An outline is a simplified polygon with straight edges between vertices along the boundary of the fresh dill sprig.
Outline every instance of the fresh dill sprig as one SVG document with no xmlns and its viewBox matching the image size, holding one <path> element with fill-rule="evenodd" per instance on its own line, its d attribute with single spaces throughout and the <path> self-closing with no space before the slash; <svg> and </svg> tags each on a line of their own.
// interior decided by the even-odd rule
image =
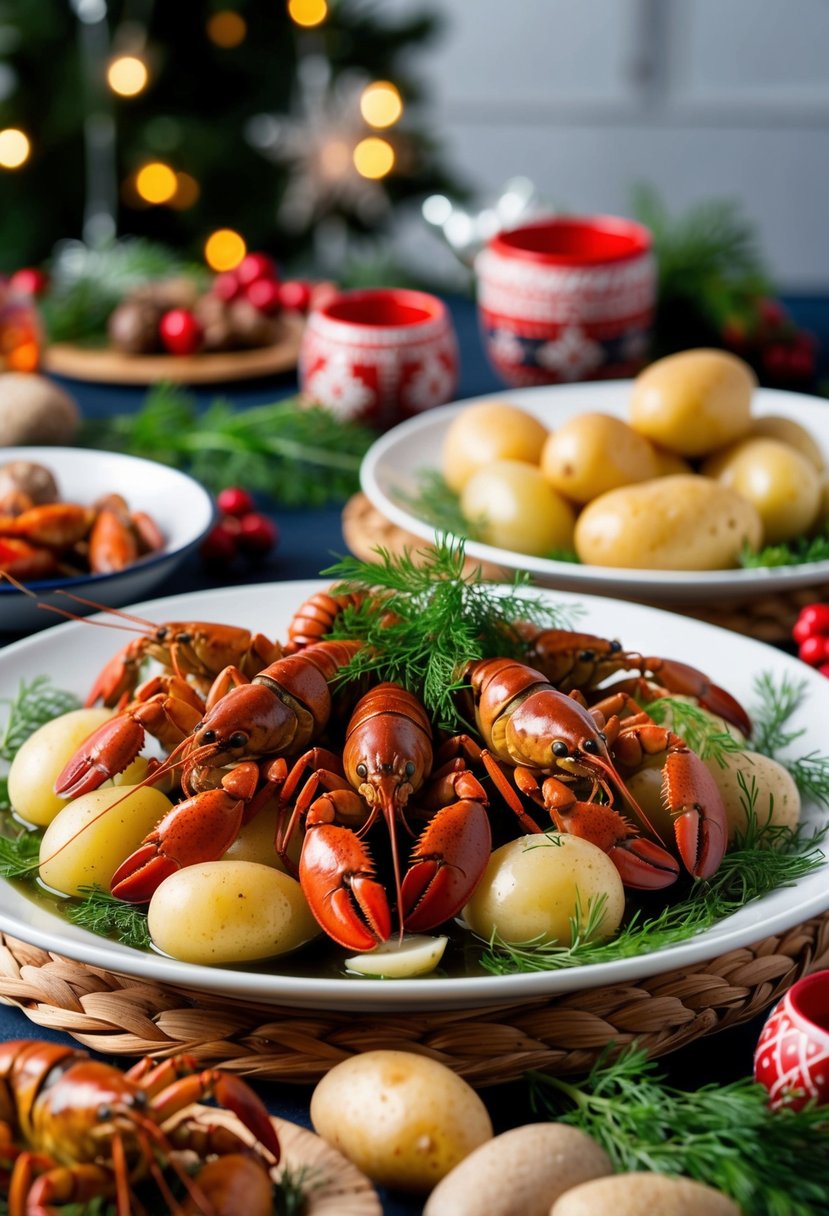
<svg viewBox="0 0 829 1216">
<path fill-rule="evenodd" d="M 408 494 L 398 488 L 395 492 L 395 497 L 421 519 L 432 526 L 436 531 L 474 540 L 482 540 L 478 527 L 463 515 L 458 494 L 451 490 L 441 473 L 434 469 L 421 469 L 417 475 L 418 487 L 416 493 Z"/>
<path fill-rule="evenodd" d="M 746 905 L 776 889 L 793 884 L 822 866 L 825 855 L 817 848 L 821 833 L 807 834 L 804 829 L 791 829 L 778 825 L 766 827 L 759 823 L 754 808 L 755 801 L 747 807 L 747 828 L 725 855 L 716 874 L 706 880 L 695 880 L 686 897 L 666 905 L 655 915 L 646 915 L 638 908 L 611 940 L 594 940 L 603 910 L 591 899 L 584 915 L 577 909 L 571 921 L 572 945 L 535 939 L 521 943 L 505 943 L 494 935 L 481 959 L 481 965 L 493 975 L 566 969 L 647 954 L 695 936 Z"/>
<path fill-rule="evenodd" d="M 10 763 L 20 747 L 32 733 L 47 722 L 60 715 L 80 707 L 81 701 L 75 694 L 55 687 L 47 675 L 38 675 L 30 682 L 21 681 L 16 696 L 10 699 L 0 699 L 0 703 L 9 704 L 9 712 L 0 742 L 0 757 Z"/>
<path fill-rule="evenodd" d="M 704 759 L 713 759 L 721 766 L 726 763 L 724 757 L 728 754 L 744 750 L 746 742 L 720 726 L 712 716 L 694 703 L 668 696 L 647 703 L 647 711 L 654 720 L 661 725 L 667 725 L 686 742 L 689 747 Z"/>
<path fill-rule="evenodd" d="M 124 944 L 139 949 L 147 949 L 151 943 L 147 922 L 146 908 L 126 903 L 117 899 L 98 887 L 82 887 L 83 899 L 67 906 L 67 915 L 76 925 L 100 936 L 115 938 Z"/>
<path fill-rule="evenodd" d="M 470 662 L 491 656 L 523 657 L 526 648 L 514 626 L 517 619 L 545 627 L 571 627 L 576 611 L 525 592 L 530 576 L 517 572 L 512 585 L 505 593 L 483 579 L 479 567 L 465 575 L 464 541 L 437 537 L 434 548 L 394 555 L 379 548 L 377 562 L 367 562 L 348 556 L 322 573 L 337 580 L 337 590 L 367 592 L 368 598 L 358 607 L 347 609 L 338 621 L 332 636 L 357 638 L 367 643 L 343 671 L 343 680 L 370 674 L 375 681 L 396 681 L 421 697 L 441 729 L 457 730 L 463 721 L 454 696 L 463 685 L 463 672 Z"/>
<path fill-rule="evenodd" d="M 818 534 L 810 536 L 799 536 L 787 542 L 783 542 L 754 551 L 744 544 L 739 556 L 739 564 L 744 568 L 771 567 L 783 567 L 829 560 L 829 520 L 824 521 Z"/>
<path fill-rule="evenodd" d="M 610 1062 L 603 1056 L 581 1084 L 537 1072 L 528 1073 L 533 1110 L 582 1129 L 606 1150 L 617 1172 L 650 1171 L 676 1176 L 687 1176 L 730 1195 L 746 1216 L 825 1216 L 829 1211 L 829 1114 L 814 1105 L 801 1110 L 769 1110 L 767 1090 L 749 1078 L 726 1084 L 709 1084 L 689 1093 L 671 1086 L 643 1049 L 633 1046 Z"/>
<path fill-rule="evenodd" d="M 792 728 L 789 720 L 806 699 L 807 684 L 805 680 L 794 680 L 786 676 L 777 684 L 769 672 L 763 672 L 756 677 L 753 688 L 761 706 L 754 717 L 753 749 L 768 755 L 787 768 L 801 793 L 813 799 L 824 807 L 829 807 L 829 757 L 814 750 L 798 757 L 790 757 L 784 752 L 805 733 L 805 728 Z"/>
<path fill-rule="evenodd" d="M 280 1173 L 274 1188 L 274 1216 L 304 1216 L 309 1204 L 309 1193 L 324 1183 L 324 1175 L 318 1168 L 306 1166 L 294 1167 L 286 1165 Z"/>
<path fill-rule="evenodd" d="M 224 399 L 216 399 L 201 413 L 194 399 L 176 387 L 161 384 L 150 391 L 139 411 L 97 420 L 81 434 L 87 446 L 123 451 L 187 470 L 213 491 L 238 483 L 269 495 L 274 501 L 287 505 L 321 505 L 329 501 L 344 500 L 359 488 L 359 469 L 361 460 L 377 433 L 355 422 L 339 419 L 331 411 L 296 398 L 240 409 Z"/>
<path fill-rule="evenodd" d="M 0 876 L 7 879 L 20 878 L 35 879 L 39 866 L 41 833 L 36 831 L 26 831 L 21 829 L 15 836 L 0 835 Z"/>
</svg>

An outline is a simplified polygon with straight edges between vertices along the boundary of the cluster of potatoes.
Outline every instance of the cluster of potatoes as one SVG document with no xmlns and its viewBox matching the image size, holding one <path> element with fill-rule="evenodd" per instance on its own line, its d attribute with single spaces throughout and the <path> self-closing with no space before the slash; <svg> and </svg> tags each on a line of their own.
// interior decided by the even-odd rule
<svg viewBox="0 0 829 1216">
<path fill-rule="evenodd" d="M 487 1108 L 469 1084 L 440 1062 L 423 1055 L 395 1050 L 375 1050 L 356 1055 L 334 1066 L 317 1085 L 311 1099 L 311 1119 L 315 1130 L 378 1185 L 428 1195 L 423 1216 L 568 1216 L 639 1216 L 644 1212 L 658 1212 L 662 1216 L 739 1216 L 739 1207 L 719 1191 L 689 1179 L 644 1172 L 615 1173 L 606 1151 L 583 1131 L 561 1123 L 531 1123 L 495 1136 Z"/>
<path fill-rule="evenodd" d="M 728 352 L 702 349 L 669 356 L 652 364 L 634 381 L 627 420 L 600 412 L 579 413 L 551 431 L 536 417 L 510 404 L 487 402 L 465 408 L 449 427 L 442 449 L 442 471 L 447 485 L 459 495 L 462 513 L 486 543 L 537 557 L 572 550 L 583 563 L 634 569 L 711 570 L 735 567 L 744 544 L 754 550 L 808 533 L 829 511 L 824 455 L 809 432 L 790 418 L 751 414 L 756 379 L 749 365 Z"/>
</svg>

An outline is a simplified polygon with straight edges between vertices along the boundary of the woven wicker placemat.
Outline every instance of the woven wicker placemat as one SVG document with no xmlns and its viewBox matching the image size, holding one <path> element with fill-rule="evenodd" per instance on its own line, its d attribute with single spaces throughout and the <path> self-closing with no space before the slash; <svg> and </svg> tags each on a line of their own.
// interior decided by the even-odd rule
<svg viewBox="0 0 829 1216">
<path fill-rule="evenodd" d="M 17 1006 L 37 1025 L 69 1033 L 85 1046 L 112 1055 L 165 1057 L 186 1050 L 207 1064 L 219 1063 L 238 1074 L 295 1083 L 314 1083 L 339 1061 L 366 1050 L 383 1048 L 418 1051 L 446 1064 L 478 1088 L 515 1079 L 530 1068 L 561 1074 L 587 1072 L 610 1041 L 621 1048 L 635 1040 L 655 1058 L 703 1036 L 741 1023 L 761 1013 L 803 974 L 829 965 L 829 912 L 794 928 L 696 966 L 670 972 L 637 982 L 584 990 L 553 998 L 468 1010 L 419 1011 L 370 1013 L 269 1006 L 126 977 L 55 955 L 7 936 L 0 939 L 0 1003 Z"/>
<path fill-rule="evenodd" d="M 670 603 L 657 606 L 738 632 L 772 644 L 785 644 L 791 642 L 791 630 L 802 607 L 812 602 L 829 600 L 829 583 L 819 583 L 813 586 L 792 589 L 783 593 L 755 595 L 749 598 L 724 598 L 714 603 Z M 416 554 L 418 550 L 429 550 L 428 542 L 398 527 L 379 513 L 364 495 L 358 493 L 347 502 L 342 515 L 343 535 L 351 551 L 362 560 L 373 560 L 377 547 L 382 547 L 397 555 L 406 548 Z M 482 563 L 470 558 L 466 563 L 467 572 L 481 565 L 484 576 L 499 581 L 512 581 L 515 571 L 489 563 Z M 649 603 L 645 598 L 637 602 Z"/>
</svg>

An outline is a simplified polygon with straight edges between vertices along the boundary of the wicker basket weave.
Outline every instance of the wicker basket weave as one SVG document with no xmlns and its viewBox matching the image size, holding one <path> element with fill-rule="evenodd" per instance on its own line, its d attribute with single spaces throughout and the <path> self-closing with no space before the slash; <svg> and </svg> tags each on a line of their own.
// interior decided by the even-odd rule
<svg viewBox="0 0 829 1216">
<path fill-rule="evenodd" d="M 791 631 L 801 608 L 812 602 L 829 600 L 829 584 L 820 583 L 775 594 L 754 595 L 750 598 L 722 598 L 713 603 L 674 603 L 659 605 L 672 611 L 753 637 L 761 641 L 777 645 L 791 643 Z M 415 551 L 428 547 L 424 540 L 397 527 L 376 510 L 364 495 L 356 494 L 345 506 L 342 517 L 343 534 L 346 542 L 353 553 L 364 561 L 376 558 L 375 548 L 382 547 L 393 553 L 399 553 L 405 548 Z M 485 577 L 511 583 L 515 571 L 469 558 L 466 565 L 469 570 L 480 566 Z"/>
<path fill-rule="evenodd" d="M 67 1032 L 86 1046 L 110 1055 L 163 1057 L 185 1051 L 244 1075 L 285 1082 L 314 1083 L 339 1061 L 368 1049 L 389 1048 L 420 1052 L 446 1064 L 478 1088 L 515 1079 L 530 1068 L 561 1074 L 586 1072 L 611 1040 L 621 1049 L 635 1039 L 653 1057 L 664 1055 L 702 1036 L 742 1023 L 761 1013 L 803 974 L 829 965 L 829 912 L 801 925 L 689 969 L 669 972 L 634 984 L 621 984 L 516 1004 L 437 1012 L 361 1013 L 276 1007 L 123 977 L 67 959 L 8 937 L 0 938 L 0 1002 L 19 1007 L 36 1025 Z"/>
</svg>

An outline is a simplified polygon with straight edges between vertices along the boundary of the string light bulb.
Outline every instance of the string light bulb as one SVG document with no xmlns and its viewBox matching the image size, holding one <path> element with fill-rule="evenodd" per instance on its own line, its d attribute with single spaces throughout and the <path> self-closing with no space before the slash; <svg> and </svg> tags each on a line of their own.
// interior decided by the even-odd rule
<svg viewBox="0 0 829 1216">
<path fill-rule="evenodd" d="M 139 95 L 146 87 L 149 79 L 149 74 L 147 66 L 143 59 L 136 55 L 120 55 L 111 61 L 107 69 L 107 81 L 111 90 L 119 96 L 132 97 Z"/>
<path fill-rule="evenodd" d="M 205 243 L 204 252 L 205 259 L 209 267 L 216 272 L 228 271 L 234 269 L 243 259 L 247 251 L 246 243 L 239 233 L 231 229 L 224 228 L 217 230 L 210 234 Z"/>
<path fill-rule="evenodd" d="M 148 203 L 157 205 L 168 203 L 176 193 L 178 185 L 175 171 L 168 165 L 162 162 L 150 162 L 142 167 L 136 174 L 136 190 L 141 199 Z"/>
<path fill-rule="evenodd" d="M 379 179 L 388 175 L 394 167 L 395 159 L 394 148 L 384 139 L 372 136 L 361 140 L 356 146 L 353 153 L 353 160 L 355 168 L 360 175 L 369 179 Z"/>
<path fill-rule="evenodd" d="M 314 27 L 323 23 L 328 15 L 328 7 L 327 0 L 288 0 L 288 13 L 292 20 L 297 24 L 305 28 Z"/>
<path fill-rule="evenodd" d="M 222 49 L 231 49 L 240 45 L 244 40 L 247 34 L 247 24 L 243 16 L 234 10 L 227 9 L 216 12 L 209 17 L 206 24 L 206 30 L 209 40 Z"/>
<path fill-rule="evenodd" d="M 360 110 L 365 121 L 371 126 L 380 129 L 390 127 L 399 120 L 403 112 L 403 105 L 401 96 L 395 85 L 388 81 L 376 81 L 366 86 L 360 97 Z"/>
<path fill-rule="evenodd" d="M 5 128 L 0 131 L 0 167 L 11 170 L 19 168 L 30 158 L 31 144 L 27 135 L 21 130 L 17 128 Z"/>
</svg>

